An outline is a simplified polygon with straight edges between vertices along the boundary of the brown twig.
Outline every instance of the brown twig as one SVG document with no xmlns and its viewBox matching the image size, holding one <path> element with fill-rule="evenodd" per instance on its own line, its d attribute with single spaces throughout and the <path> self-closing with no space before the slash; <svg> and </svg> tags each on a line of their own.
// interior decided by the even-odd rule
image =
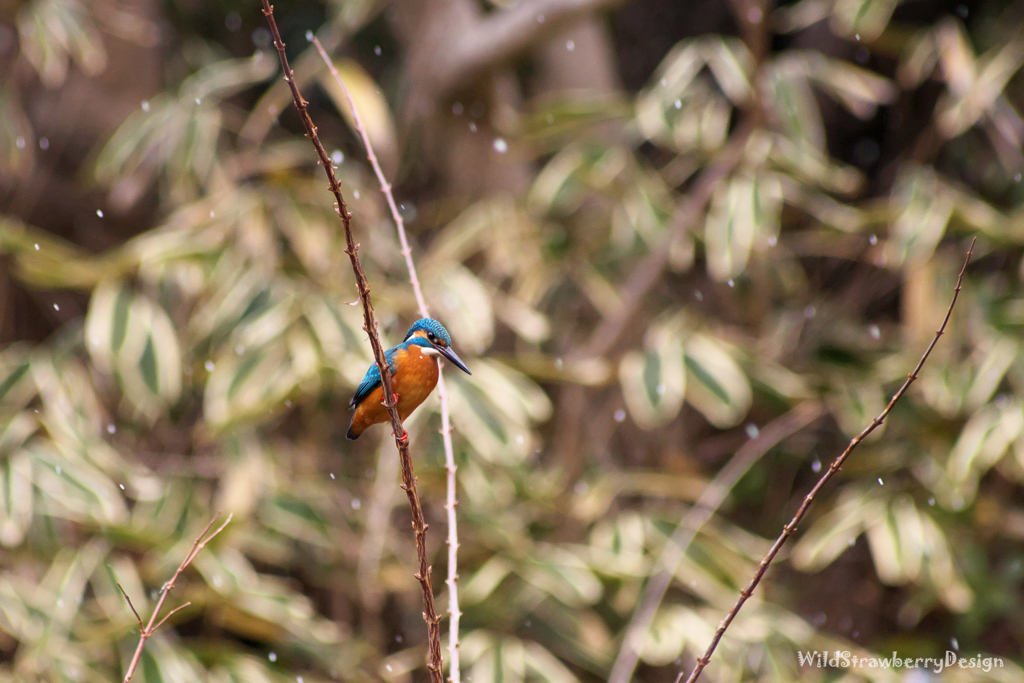
<svg viewBox="0 0 1024 683">
<path fill-rule="evenodd" d="M 118 581 L 117 585 L 119 589 L 122 593 L 139 623 L 140 629 L 144 628 L 141 616 L 139 615 L 126 591 L 124 589 Z"/>
<path fill-rule="evenodd" d="M 668 264 L 672 242 L 687 231 L 697 221 L 704 217 L 704 209 L 721 181 L 734 170 L 741 160 L 749 138 L 756 128 L 758 119 L 753 116 L 748 116 L 709 166 L 702 172 L 692 188 L 676 208 L 674 220 L 665 238 L 632 271 L 628 279 L 619 289 L 621 297 L 617 308 L 610 316 L 605 316 L 592 333 L 581 355 L 585 357 L 603 356 L 611 350 L 639 307 L 657 283 Z"/>
<path fill-rule="evenodd" d="M 752 115 L 746 117 L 711 164 L 704 169 L 686 196 L 677 206 L 673 223 L 663 239 L 632 271 L 624 283 L 616 289 L 620 296 L 617 307 L 602 319 L 575 358 L 592 358 L 604 356 L 612 350 L 668 266 L 671 244 L 690 229 L 693 224 L 704 217 L 704 209 L 719 183 L 733 172 L 742 159 L 747 143 L 757 126 L 758 117 Z M 583 425 L 586 388 L 572 383 L 564 388 L 559 403 L 559 428 L 552 451 L 560 454 L 564 482 L 574 482 L 582 466 L 578 456 Z"/>
<path fill-rule="evenodd" d="M 176 581 L 180 575 L 191 563 L 202 549 L 230 523 L 233 515 L 229 514 L 226 520 L 217 530 L 207 537 L 206 535 L 219 516 L 219 512 L 211 520 L 196 539 L 190 551 L 171 578 L 163 587 L 148 624 L 143 627 L 142 620 L 124 589 L 118 584 L 128 603 L 140 624 L 140 640 L 125 676 L 124 683 L 129 683 L 138 665 L 145 645 L 148 640 L 172 615 L 190 605 L 189 601 L 173 610 L 157 623 L 157 619 L 167 596 L 174 587 Z"/>
<path fill-rule="evenodd" d="M 634 671 L 642 649 L 643 640 L 672 579 L 694 537 L 722 504 L 739 479 L 769 450 L 781 441 L 819 418 L 824 412 L 823 406 L 816 402 L 808 402 L 797 407 L 765 426 L 757 437 L 746 442 L 705 488 L 694 504 L 683 515 L 657 561 L 654 574 L 646 586 L 640 603 L 627 626 L 623 641 L 609 677 L 609 683 L 628 683 Z"/>
<path fill-rule="evenodd" d="M 939 339 L 944 333 L 951 316 L 962 286 L 962 281 L 971 258 L 976 241 L 975 237 L 971 243 L 956 285 L 952 299 L 942 323 L 914 369 L 880 414 L 873 419 L 871 423 L 852 439 L 846 448 L 832 463 L 828 469 L 805 497 L 797 512 L 783 530 L 760 563 L 750 582 L 740 593 L 736 602 L 720 623 L 706 651 L 698 660 L 686 683 L 694 683 L 708 663 L 722 637 L 746 601 L 750 597 L 785 542 L 792 535 L 812 504 L 815 497 L 840 469 L 853 450 L 870 434 L 882 424 L 896 403 L 901 398 L 916 379 Z M 683 672 L 679 673 L 676 683 L 682 679 Z"/>
<path fill-rule="evenodd" d="M 346 242 L 345 252 L 349 255 L 364 313 L 364 324 L 381 377 L 384 400 L 393 430 L 402 466 L 403 487 L 410 503 L 419 566 L 416 576 L 421 585 L 424 603 L 424 613 L 428 634 L 428 649 L 427 666 L 433 683 L 443 683 L 438 616 L 434 604 L 429 565 L 425 544 L 425 537 L 427 529 L 417 491 L 408 444 L 408 435 L 403 428 L 392 386 L 391 372 L 380 341 L 369 292 L 369 286 L 358 257 L 358 245 L 354 242 L 351 225 L 351 219 L 329 157 L 317 135 L 317 130 L 307 110 L 308 104 L 301 95 L 294 81 L 294 75 L 289 66 L 282 40 L 268 0 L 262 0 L 264 14 L 268 22 L 284 73 L 284 80 L 288 83 L 295 105 L 308 137 L 312 142 L 329 181 L 329 188 L 336 198 L 338 213 L 342 220 Z"/>
<path fill-rule="evenodd" d="M 446 387 L 441 369 L 442 361 L 437 359 L 439 370 L 437 388 L 441 411 L 442 427 L 441 431 L 445 453 L 447 478 L 446 485 L 446 503 L 448 534 L 448 575 L 446 580 L 449 596 L 449 680 L 453 683 L 460 683 L 459 632 L 460 615 L 457 587 L 457 558 L 458 540 L 456 508 L 456 469 L 451 433 L 449 406 Z M 351 94 L 318 38 L 312 35 L 312 42 L 348 101 L 356 128 L 366 149 L 368 159 L 377 177 L 395 223 L 414 294 L 421 317 L 429 318 L 430 314 L 419 280 L 404 226 L 404 220 L 399 211 L 389 184 L 374 152 L 372 144 Z"/>
</svg>

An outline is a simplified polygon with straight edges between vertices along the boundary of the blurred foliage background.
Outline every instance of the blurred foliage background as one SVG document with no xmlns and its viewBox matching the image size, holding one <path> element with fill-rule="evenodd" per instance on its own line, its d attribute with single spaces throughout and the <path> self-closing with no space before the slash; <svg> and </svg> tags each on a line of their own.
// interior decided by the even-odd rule
<svg viewBox="0 0 1024 683">
<path fill-rule="evenodd" d="M 944 672 L 946 680 L 1023 681 L 1024 371 L 1020 334 L 1024 321 L 1024 119 L 1024 1 L 801 0 L 776 7 L 757 0 L 519 0 L 280 1 L 275 9 L 300 83 L 349 199 L 385 342 L 397 343 L 416 313 L 391 221 L 326 70 L 304 37 L 313 30 L 336 56 L 399 198 L 429 301 L 474 375 L 449 374 L 458 468 L 464 681 L 606 681 L 645 582 L 680 518 L 737 449 L 748 443 L 765 453 L 693 542 L 645 638 L 634 681 L 668 681 L 690 667 L 764 552 L 828 462 L 880 409 L 922 352 L 944 313 L 970 237 L 980 238 L 952 324 L 915 387 L 830 486 L 725 638 L 705 676 L 708 681 L 930 680 L 924 671 L 800 667 L 796 651 L 835 649 L 909 657 L 1000 655 L 1003 668 Z M 192 601 L 149 641 L 135 681 L 424 681 L 424 634 L 408 514 L 387 429 L 346 442 L 347 400 L 371 361 L 332 199 L 283 85 L 258 3 L 235 0 L 13 0 L 0 4 L 0 670 L 3 680 L 108 681 L 121 678 L 137 642 L 137 622 L 115 586 L 120 582 L 143 614 L 217 509 L 235 519 L 184 575 L 168 606 Z M 436 397 L 409 420 L 441 609 L 445 608 L 444 475 Z M 763 446 L 764 430 L 809 409 L 822 417 Z"/>
</svg>

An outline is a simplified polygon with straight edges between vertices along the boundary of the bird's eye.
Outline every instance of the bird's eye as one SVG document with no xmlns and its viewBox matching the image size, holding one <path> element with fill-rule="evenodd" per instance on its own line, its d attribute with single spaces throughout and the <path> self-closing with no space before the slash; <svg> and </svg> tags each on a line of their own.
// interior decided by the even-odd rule
<svg viewBox="0 0 1024 683">
<path fill-rule="evenodd" d="M 428 340 L 432 342 L 436 341 L 436 338 L 434 334 L 429 332 L 428 333 Z"/>
</svg>

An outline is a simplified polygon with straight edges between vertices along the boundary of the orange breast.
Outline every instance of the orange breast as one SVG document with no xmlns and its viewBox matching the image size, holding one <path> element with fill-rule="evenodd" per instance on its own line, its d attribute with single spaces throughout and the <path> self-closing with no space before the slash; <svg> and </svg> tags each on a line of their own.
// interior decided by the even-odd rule
<svg viewBox="0 0 1024 683">
<path fill-rule="evenodd" d="M 399 398 L 398 403 L 399 416 L 404 421 L 426 398 L 436 385 L 438 377 L 437 363 L 433 358 L 423 355 L 419 346 L 413 345 L 406 349 L 399 350 L 394 359 L 396 370 L 392 378 L 392 388 Z M 383 396 L 383 387 L 378 387 L 365 398 L 356 408 L 348 434 L 348 438 L 356 438 L 371 425 L 390 421 L 387 411 L 381 400 Z"/>
</svg>

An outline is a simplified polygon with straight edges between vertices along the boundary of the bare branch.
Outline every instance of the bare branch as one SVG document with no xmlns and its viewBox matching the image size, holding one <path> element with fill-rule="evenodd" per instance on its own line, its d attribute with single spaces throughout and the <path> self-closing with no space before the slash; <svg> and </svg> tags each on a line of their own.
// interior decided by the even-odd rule
<svg viewBox="0 0 1024 683">
<path fill-rule="evenodd" d="M 436 613 L 430 576 L 430 569 L 425 545 L 426 525 L 417 491 L 408 444 L 409 440 L 397 409 L 397 398 L 393 391 L 391 374 L 378 333 L 367 280 L 358 257 L 358 246 L 354 241 L 351 223 L 352 216 L 349 212 L 329 157 L 317 134 L 317 130 L 307 110 L 308 105 L 297 88 L 269 0 L 263 0 L 263 12 L 267 20 L 293 100 L 308 137 L 312 142 L 329 181 L 329 188 L 336 198 L 338 214 L 342 220 L 346 242 L 346 249 L 355 277 L 364 316 L 364 324 L 381 378 L 385 405 L 390 419 L 402 466 L 403 488 L 407 493 L 411 510 L 419 565 L 416 577 L 421 586 L 424 603 L 424 619 L 427 623 L 428 639 L 428 651 L 427 666 L 433 683 L 443 683 L 439 628 L 440 617 Z"/>
<path fill-rule="evenodd" d="M 662 242 L 635 267 L 627 280 L 619 289 L 621 296 L 619 307 L 610 315 L 605 316 L 591 335 L 583 353 L 583 357 L 602 356 L 612 349 L 632 318 L 640 304 L 659 280 L 668 263 L 671 244 L 678 235 L 685 233 L 697 220 L 702 218 L 704 210 L 719 182 L 730 174 L 740 161 L 747 143 L 755 127 L 755 117 L 748 117 L 717 156 L 714 162 L 703 171 L 691 190 L 676 208 L 674 221 Z"/>
<path fill-rule="evenodd" d="M 165 622 L 172 616 L 179 611 L 191 605 L 191 601 L 189 601 L 176 608 L 170 612 L 162 619 L 158 622 L 154 628 L 154 631 L 158 629 Z"/>
<path fill-rule="evenodd" d="M 124 683 L 129 683 L 138 665 L 146 642 L 167 619 L 176 612 L 191 604 L 189 602 L 173 610 L 157 623 L 157 619 L 168 594 L 174 587 L 177 579 L 195 558 L 199 552 L 223 530 L 231 521 L 234 514 L 229 514 L 224 523 L 208 537 L 206 535 L 220 515 L 218 511 L 194 542 L 189 552 L 169 581 L 163 585 L 158 601 L 147 625 L 141 629 L 140 640 L 124 679 Z M 122 587 L 122 592 L 142 626 L 142 621 Z"/>
<path fill-rule="evenodd" d="M 708 484 L 695 502 L 680 519 L 672 536 L 663 548 L 655 566 L 655 571 L 645 587 L 642 598 L 627 627 L 621 647 L 609 677 L 609 683 L 628 683 L 635 669 L 645 636 L 670 583 L 695 536 L 726 499 L 729 493 L 742 476 L 769 450 L 783 440 L 819 418 L 825 411 L 820 403 L 810 402 L 801 405 L 766 425 L 757 437 L 746 442 Z"/>
<path fill-rule="evenodd" d="M 424 46 L 431 55 L 430 60 L 419 60 L 413 65 L 416 75 L 411 80 L 412 90 L 409 99 L 409 113 L 416 118 L 430 112 L 434 103 L 448 94 L 457 87 L 490 68 L 515 56 L 537 39 L 539 35 L 553 33 L 582 15 L 603 10 L 621 4 L 625 0 L 524 0 L 485 16 L 447 28 L 434 38 L 433 43 L 444 43 L 443 48 L 436 44 Z M 466 8 L 476 14 L 475 8 Z"/>
<path fill-rule="evenodd" d="M 460 683 L 460 665 L 458 652 L 460 611 L 458 602 L 457 583 L 457 550 L 458 546 L 457 519 L 455 512 L 456 500 L 456 470 L 451 433 L 449 407 L 446 387 L 441 369 L 442 361 L 438 359 L 439 372 L 437 388 L 441 410 L 443 443 L 445 452 L 447 478 L 446 505 L 448 529 L 448 575 L 446 582 L 448 588 L 450 624 L 449 635 L 449 680 L 453 683 Z M 389 184 L 374 152 L 371 142 L 353 98 L 319 40 L 313 36 L 313 42 L 348 101 L 356 127 L 366 149 L 368 158 L 378 179 L 382 192 L 385 196 L 397 229 L 403 255 L 409 272 L 411 284 L 421 317 L 430 318 L 429 310 L 420 284 L 405 230 L 403 217 L 399 211 Z"/>
<path fill-rule="evenodd" d="M 974 250 L 976 238 L 972 238 L 952 299 L 942 323 L 914 369 L 880 414 L 866 427 L 852 439 L 846 448 L 834 461 L 807 495 L 791 521 L 784 526 L 783 530 L 760 563 L 753 577 L 746 587 L 741 590 L 736 602 L 720 623 L 706 651 L 698 660 L 686 683 L 695 683 L 709 661 L 722 637 L 746 601 L 750 597 L 785 542 L 794 532 L 808 511 L 816 496 L 840 469 L 853 450 L 870 434 L 885 421 L 894 406 L 916 379 L 939 339 L 945 331 L 962 287 L 962 281 Z M 680 671 L 677 682 L 683 677 Z"/>
<path fill-rule="evenodd" d="M 116 584 L 124 596 L 131 609 L 133 613 L 136 617 L 139 623 L 140 629 L 143 627 L 142 619 L 135 608 L 130 598 L 119 582 Z"/>
</svg>

